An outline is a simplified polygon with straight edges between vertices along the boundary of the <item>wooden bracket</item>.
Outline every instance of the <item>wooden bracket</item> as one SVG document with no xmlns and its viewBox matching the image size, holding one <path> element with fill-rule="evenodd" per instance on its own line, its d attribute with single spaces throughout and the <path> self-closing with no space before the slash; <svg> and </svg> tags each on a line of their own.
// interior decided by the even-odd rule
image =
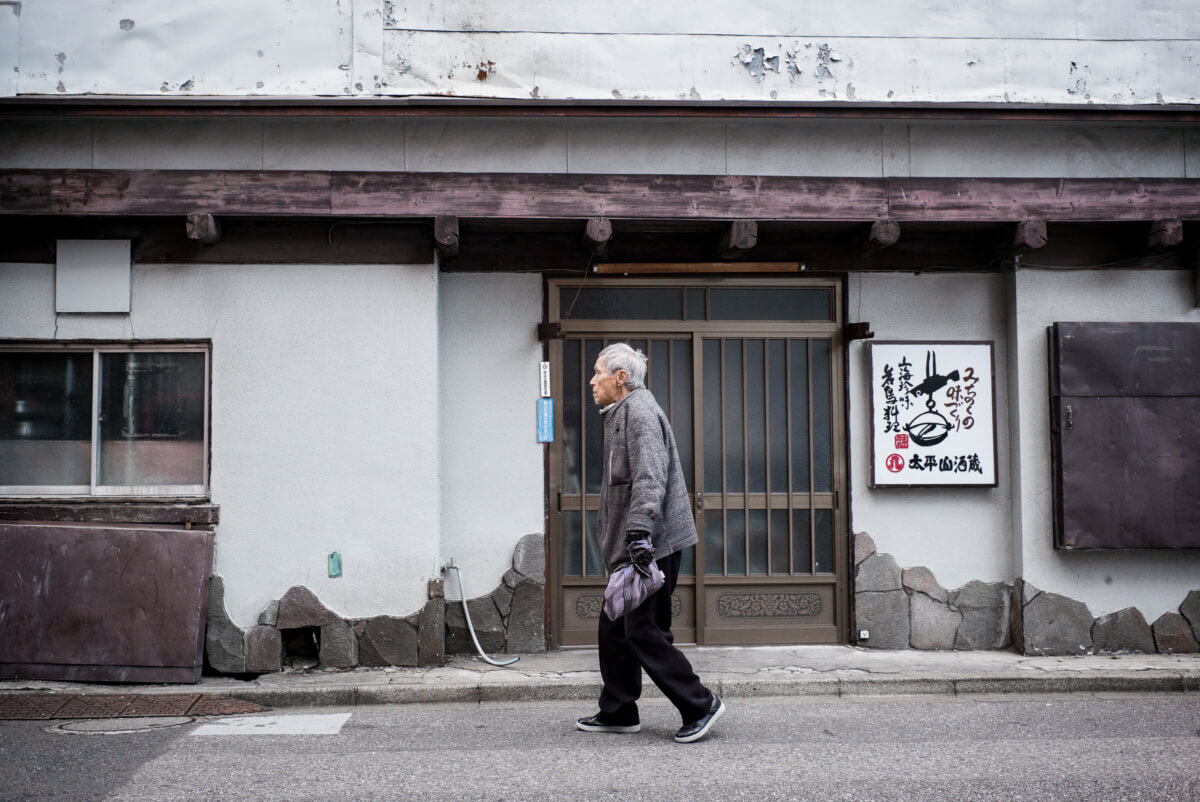
<svg viewBox="0 0 1200 802">
<path fill-rule="evenodd" d="M 756 246 L 758 233 L 756 220 L 735 220 L 730 223 L 728 227 L 722 235 L 718 248 L 721 258 L 729 260 L 743 256 Z"/>
<path fill-rule="evenodd" d="M 880 250 L 894 245 L 900 237 L 900 223 L 890 219 L 881 219 L 872 222 L 865 234 L 861 243 L 860 250 Z"/>
<path fill-rule="evenodd" d="M 590 218 L 586 224 L 583 236 L 583 245 L 593 256 L 598 258 L 604 256 L 613 233 L 611 221 L 607 218 Z"/>
<path fill-rule="evenodd" d="M 866 339 L 871 339 L 875 337 L 875 333 L 871 331 L 869 322 L 847 323 L 844 330 L 845 338 L 848 341 Z"/>
<path fill-rule="evenodd" d="M 1146 250 L 1151 253 L 1160 253 L 1177 247 L 1183 243 L 1184 236 L 1183 225 L 1181 219 L 1157 219 L 1152 222 L 1150 228 L 1146 243 Z"/>
<path fill-rule="evenodd" d="M 1039 219 L 1026 219 L 1016 224 L 1010 246 L 1012 253 L 1019 253 L 1030 250 L 1040 249 L 1047 244 L 1047 230 L 1046 221 Z"/>
<path fill-rule="evenodd" d="M 537 337 L 539 341 L 547 341 L 555 339 L 563 339 L 563 334 L 561 322 L 557 321 L 550 321 L 552 322 L 539 323 L 537 327 Z"/>
<path fill-rule="evenodd" d="M 434 222 L 434 236 L 436 249 L 440 257 L 444 260 L 454 259 L 460 252 L 459 218 L 455 216 L 436 216 Z"/>
<path fill-rule="evenodd" d="M 205 245 L 211 246 L 220 240 L 222 234 L 220 224 L 213 215 L 206 213 L 189 213 L 186 217 L 186 234 L 187 238 L 198 241 Z"/>
</svg>

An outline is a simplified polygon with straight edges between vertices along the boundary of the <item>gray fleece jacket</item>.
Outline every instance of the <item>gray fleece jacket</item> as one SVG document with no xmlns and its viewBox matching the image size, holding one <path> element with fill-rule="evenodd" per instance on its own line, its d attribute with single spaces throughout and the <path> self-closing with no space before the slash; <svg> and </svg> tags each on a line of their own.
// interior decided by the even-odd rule
<svg viewBox="0 0 1200 802">
<path fill-rule="evenodd" d="M 602 411 L 604 419 L 603 473 L 598 516 L 598 540 L 605 563 L 610 571 L 628 559 L 624 546 L 625 532 L 631 529 L 650 532 L 657 560 L 696 543 L 698 538 L 674 436 L 667 418 L 648 389 L 640 388 Z"/>
</svg>

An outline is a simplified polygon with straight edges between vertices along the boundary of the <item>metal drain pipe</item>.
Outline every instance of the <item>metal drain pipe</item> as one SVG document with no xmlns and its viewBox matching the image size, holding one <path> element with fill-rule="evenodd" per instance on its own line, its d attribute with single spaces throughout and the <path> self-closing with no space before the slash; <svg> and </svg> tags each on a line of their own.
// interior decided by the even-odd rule
<svg viewBox="0 0 1200 802">
<path fill-rule="evenodd" d="M 474 630 L 470 615 L 460 568 L 455 563 L 452 557 L 449 562 L 442 567 L 442 573 L 452 570 L 457 574 L 459 593 L 468 629 L 475 647 L 480 657 L 486 662 L 494 666 L 502 667 L 510 665 L 520 660 L 519 655 L 506 661 L 498 661 L 491 658 L 485 653 L 481 646 Z"/>
</svg>

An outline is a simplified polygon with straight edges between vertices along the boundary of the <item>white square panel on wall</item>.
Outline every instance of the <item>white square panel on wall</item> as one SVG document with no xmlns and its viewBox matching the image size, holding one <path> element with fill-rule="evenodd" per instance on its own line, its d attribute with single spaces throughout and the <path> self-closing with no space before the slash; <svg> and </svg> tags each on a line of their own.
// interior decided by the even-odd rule
<svg viewBox="0 0 1200 802">
<path fill-rule="evenodd" d="M 58 240 L 57 245 L 55 308 L 58 313 L 130 313 L 131 240 Z"/>
</svg>

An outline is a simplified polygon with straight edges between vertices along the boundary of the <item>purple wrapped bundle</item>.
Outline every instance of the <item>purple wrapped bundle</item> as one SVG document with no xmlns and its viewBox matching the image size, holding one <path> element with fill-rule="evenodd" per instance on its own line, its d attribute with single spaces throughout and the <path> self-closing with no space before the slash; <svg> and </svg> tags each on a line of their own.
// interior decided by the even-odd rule
<svg viewBox="0 0 1200 802">
<path fill-rule="evenodd" d="M 655 562 L 650 562 L 648 566 L 642 567 L 631 562 L 620 565 L 613 573 L 606 588 L 603 609 L 610 620 L 615 621 L 628 611 L 635 609 L 647 598 L 659 590 L 665 582 L 665 577 Z"/>
</svg>

